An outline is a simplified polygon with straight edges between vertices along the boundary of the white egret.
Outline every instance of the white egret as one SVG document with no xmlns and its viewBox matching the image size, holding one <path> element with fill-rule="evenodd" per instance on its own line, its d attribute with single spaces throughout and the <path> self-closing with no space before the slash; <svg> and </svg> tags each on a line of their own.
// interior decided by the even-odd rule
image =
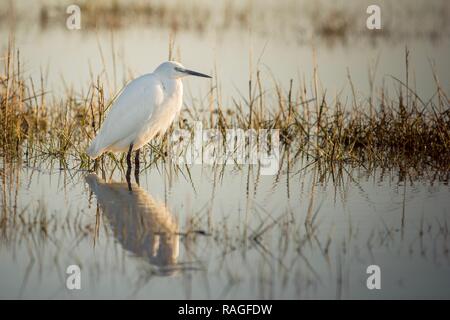
<svg viewBox="0 0 450 320">
<path fill-rule="evenodd" d="M 147 143 L 158 134 L 164 134 L 182 108 L 183 85 L 181 79 L 188 75 L 211 78 L 207 75 L 187 69 L 177 62 L 173 61 L 167 61 L 158 66 L 153 73 L 143 75 L 130 82 L 124 89 L 112 106 L 103 123 L 99 132 L 87 150 L 87 154 L 93 159 L 108 151 L 117 152 L 128 151 L 127 158 L 127 163 L 129 170 L 131 166 L 131 153 L 136 150 L 135 166 L 139 166 L 139 149 Z"/>
</svg>

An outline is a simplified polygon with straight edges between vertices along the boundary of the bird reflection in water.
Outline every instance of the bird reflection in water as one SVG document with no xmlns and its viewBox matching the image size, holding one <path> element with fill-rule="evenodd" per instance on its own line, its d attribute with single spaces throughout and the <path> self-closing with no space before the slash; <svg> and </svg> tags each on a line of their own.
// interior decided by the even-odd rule
<svg viewBox="0 0 450 320">
<path fill-rule="evenodd" d="M 159 275 L 173 275 L 177 270 L 177 260 L 179 253 L 179 240 L 178 225 L 174 217 L 163 203 L 155 200 L 149 193 L 138 185 L 130 182 L 127 178 L 127 183 L 106 182 L 93 173 L 85 178 L 91 190 L 95 195 L 98 203 L 111 227 L 114 236 L 124 249 L 139 257 L 143 258 L 156 268 Z"/>
</svg>

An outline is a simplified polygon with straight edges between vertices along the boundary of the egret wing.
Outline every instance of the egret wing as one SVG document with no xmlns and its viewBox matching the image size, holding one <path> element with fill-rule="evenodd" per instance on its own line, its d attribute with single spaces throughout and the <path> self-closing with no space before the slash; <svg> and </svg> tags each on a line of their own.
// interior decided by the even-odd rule
<svg viewBox="0 0 450 320">
<path fill-rule="evenodd" d="M 105 148 L 138 132 L 141 127 L 150 119 L 154 111 L 163 101 L 164 96 L 161 82 L 154 75 L 150 74 L 139 77 L 128 84 L 112 106 L 103 123 L 98 136 L 100 148 Z"/>
</svg>

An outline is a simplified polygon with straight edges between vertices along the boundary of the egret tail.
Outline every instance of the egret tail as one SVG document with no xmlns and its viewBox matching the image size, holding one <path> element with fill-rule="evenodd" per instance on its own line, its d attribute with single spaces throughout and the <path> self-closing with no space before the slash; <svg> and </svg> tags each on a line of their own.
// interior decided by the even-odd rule
<svg viewBox="0 0 450 320">
<path fill-rule="evenodd" d="M 99 145 L 98 140 L 97 138 L 93 140 L 91 144 L 86 151 L 86 152 L 91 159 L 95 159 L 99 157 L 104 151 L 104 148 L 100 148 Z"/>
</svg>

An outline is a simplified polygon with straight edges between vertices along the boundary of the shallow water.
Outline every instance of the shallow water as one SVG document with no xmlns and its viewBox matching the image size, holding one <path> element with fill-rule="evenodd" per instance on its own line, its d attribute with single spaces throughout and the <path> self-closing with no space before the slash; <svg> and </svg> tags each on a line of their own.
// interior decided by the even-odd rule
<svg viewBox="0 0 450 320">
<path fill-rule="evenodd" d="M 222 177 L 212 167 L 195 165 L 190 168 L 192 182 L 169 165 L 160 164 L 140 175 L 140 187 L 132 182 L 131 191 L 121 173 L 115 172 L 112 182 L 106 183 L 99 176 L 82 172 L 24 168 L 18 173 L 18 188 L 3 200 L 11 201 L 8 224 L 2 227 L 0 282 L 0 297 L 7 298 L 251 298 L 450 298 L 450 270 L 448 225 L 450 216 L 449 186 L 447 182 L 425 178 L 403 182 L 396 171 L 366 173 L 362 170 L 349 168 L 333 182 L 331 175 L 324 179 L 316 168 L 299 170 L 301 163 L 288 173 L 278 176 L 258 176 L 253 165 L 240 171 L 227 165 Z M 373 263 L 381 267 L 382 290 L 368 290 L 366 286 L 366 268 Z M 81 290 L 67 290 L 65 269 L 73 263 L 81 267 Z M 40 217 L 36 223 L 29 222 L 28 215 Z"/>
</svg>

